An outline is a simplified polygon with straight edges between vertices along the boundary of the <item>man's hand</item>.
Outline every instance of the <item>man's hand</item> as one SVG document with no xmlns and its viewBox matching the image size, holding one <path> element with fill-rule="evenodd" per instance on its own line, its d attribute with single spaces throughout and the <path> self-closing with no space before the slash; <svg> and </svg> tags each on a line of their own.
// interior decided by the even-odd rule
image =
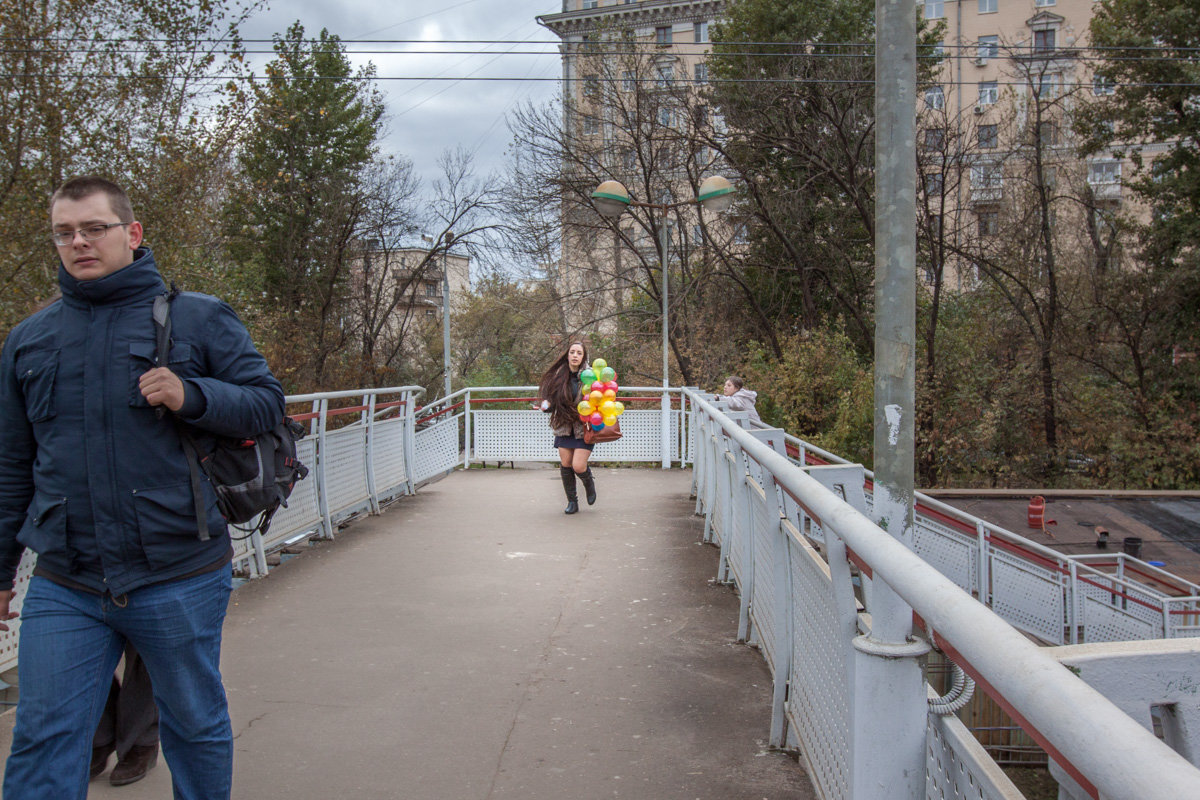
<svg viewBox="0 0 1200 800">
<path fill-rule="evenodd" d="M 139 388 L 141 393 L 152 406 L 165 406 L 173 412 L 178 411 L 183 405 L 185 396 L 182 380 L 167 368 L 163 367 L 156 367 L 143 374 L 139 380 Z"/>
<path fill-rule="evenodd" d="M 15 594 L 15 590 L 2 590 L 0 593 L 0 631 L 8 631 L 9 627 L 4 622 L 16 618 L 20 615 L 16 612 L 10 612 L 9 608 L 11 600 Z"/>
</svg>

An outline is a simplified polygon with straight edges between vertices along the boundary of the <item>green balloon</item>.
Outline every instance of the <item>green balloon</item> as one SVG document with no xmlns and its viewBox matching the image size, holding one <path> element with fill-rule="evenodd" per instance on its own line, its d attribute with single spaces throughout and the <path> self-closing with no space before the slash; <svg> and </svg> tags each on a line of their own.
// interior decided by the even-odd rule
<svg viewBox="0 0 1200 800">
<path fill-rule="evenodd" d="M 590 368 L 583 371 L 580 375 L 580 379 L 584 385 L 589 385 L 597 380 L 597 374 Z"/>
</svg>

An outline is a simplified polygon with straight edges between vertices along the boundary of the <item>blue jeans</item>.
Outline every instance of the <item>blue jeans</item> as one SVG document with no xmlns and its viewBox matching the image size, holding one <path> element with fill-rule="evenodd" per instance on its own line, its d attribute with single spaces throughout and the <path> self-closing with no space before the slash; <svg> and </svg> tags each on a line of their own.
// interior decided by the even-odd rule
<svg viewBox="0 0 1200 800">
<path fill-rule="evenodd" d="M 70 589 L 41 577 L 32 578 L 22 609 L 19 648 L 19 697 L 11 754 L 7 762 L 3 790 L 3 800 L 82 800 L 86 799 L 92 738 L 102 712 L 111 680 L 127 638 L 141 654 L 149 673 L 159 714 L 162 750 L 171 770 L 175 800 L 229 799 L 232 780 L 232 734 L 219 667 L 221 633 L 231 588 L 231 570 L 224 568 L 183 580 L 148 586 L 129 593 L 123 608 L 113 598 Z"/>
</svg>

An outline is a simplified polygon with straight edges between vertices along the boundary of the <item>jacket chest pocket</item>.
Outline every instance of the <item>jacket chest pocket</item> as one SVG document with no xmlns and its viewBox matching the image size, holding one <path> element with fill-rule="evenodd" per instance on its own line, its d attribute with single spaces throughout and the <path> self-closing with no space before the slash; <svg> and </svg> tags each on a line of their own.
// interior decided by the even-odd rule
<svg viewBox="0 0 1200 800">
<path fill-rule="evenodd" d="M 142 375 L 156 366 L 157 350 L 155 342 L 131 342 L 129 347 L 130 382 L 129 406 L 147 408 L 151 406 L 140 391 L 139 382 Z M 188 343 L 174 343 L 169 351 L 167 367 L 181 379 L 194 375 L 196 371 L 191 367 L 192 349 Z"/>
<path fill-rule="evenodd" d="M 37 351 L 21 354 L 16 361 L 16 370 L 20 387 L 24 397 L 27 420 L 32 423 L 42 422 L 55 417 L 55 384 L 59 353 L 55 351 Z"/>
</svg>

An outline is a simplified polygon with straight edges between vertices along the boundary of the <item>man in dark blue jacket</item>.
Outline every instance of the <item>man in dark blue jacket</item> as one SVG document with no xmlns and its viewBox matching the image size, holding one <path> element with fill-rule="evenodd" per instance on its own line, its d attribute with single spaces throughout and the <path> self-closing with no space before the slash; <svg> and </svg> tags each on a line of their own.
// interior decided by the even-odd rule
<svg viewBox="0 0 1200 800">
<path fill-rule="evenodd" d="M 86 798 L 92 737 L 126 639 L 140 652 L 149 671 L 159 712 L 162 749 L 171 771 L 176 799 L 230 797 L 233 741 L 219 666 L 221 631 L 231 586 L 231 543 L 210 484 L 204 483 L 207 537 L 199 535 L 189 469 L 175 421 L 202 435 L 247 436 L 270 429 L 284 414 L 284 393 L 233 310 L 215 297 L 185 292 L 171 303 L 172 339 L 167 364 L 157 364 L 152 304 L 166 289 L 125 192 L 106 180 L 86 176 L 66 182 L 50 200 L 52 235 L 60 260 L 61 299 L 17 325 L 4 343 L 0 369 L 0 626 L 11 618 L 12 582 L 24 547 L 39 557 L 22 604 L 19 652 L 20 692 L 13 743 L 4 778 L 4 800 Z"/>
</svg>

